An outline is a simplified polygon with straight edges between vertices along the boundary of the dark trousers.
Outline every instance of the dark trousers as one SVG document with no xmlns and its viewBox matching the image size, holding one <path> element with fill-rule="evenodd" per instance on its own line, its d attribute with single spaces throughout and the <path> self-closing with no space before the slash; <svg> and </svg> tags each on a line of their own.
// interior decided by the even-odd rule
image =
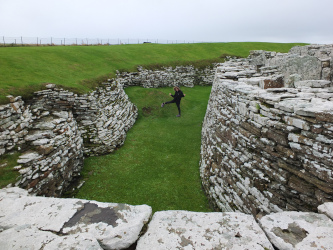
<svg viewBox="0 0 333 250">
<path fill-rule="evenodd" d="M 165 102 L 165 104 L 176 103 L 179 113 L 179 116 L 181 114 L 180 105 L 180 101 L 176 101 L 175 99 L 171 100 L 173 101 Z"/>
</svg>

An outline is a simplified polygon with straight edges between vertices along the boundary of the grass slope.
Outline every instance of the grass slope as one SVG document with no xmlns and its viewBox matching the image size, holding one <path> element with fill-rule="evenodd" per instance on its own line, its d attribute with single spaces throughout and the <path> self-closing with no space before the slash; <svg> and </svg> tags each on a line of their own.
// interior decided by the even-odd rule
<svg viewBox="0 0 333 250">
<path fill-rule="evenodd" d="M 113 77 L 116 70 L 123 69 L 129 71 L 135 71 L 137 65 L 175 65 L 191 61 L 206 60 L 221 60 L 220 56 L 226 54 L 244 57 L 248 55 L 250 50 L 260 49 L 273 51 L 286 52 L 292 47 L 299 44 L 264 43 L 254 42 L 247 42 L 243 43 L 212 43 L 190 44 L 148 44 L 126 45 L 100 46 L 60 46 L 38 47 L 0 47 L 0 103 L 7 103 L 6 95 L 10 94 L 15 96 L 20 95 L 27 98 L 35 91 L 43 88 L 43 83 L 55 83 L 73 91 L 81 93 L 86 92 L 94 88 L 98 82 L 106 78 Z M 87 79 L 93 79 L 88 82 Z"/>
<path fill-rule="evenodd" d="M 15 183 L 15 181 L 20 175 L 18 171 L 13 169 L 15 168 L 14 167 L 18 165 L 17 162 L 18 156 L 19 158 L 19 153 L 15 153 L 13 154 L 8 154 L 0 156 L 0 188 L 3 188 L 7 186 L 8 184 Z"/>
<path fill-rule="evenodd" d="M 196 211 L 210 211 L 207 200 L 201 187 L 199 172 L 199 165 L 201 138 L 201 128 L 207 105 L 211 87 L 182 88 L 186 96 L 181 102 L 182 118 L 176 118 L 177 108 L 175 104 L 170 104 L 161 109 L 160 104 L 171 99 L 168 95 L 172 88 L 146 89 L 139 87 L 132 87 L 125 89 L 131 100 L 138 106 L 139 114 L 137 121 L 128 133 L 124 146 L 112 154 L 96 157 L 91 157 L 85 160 L 82 174 L 86 182 L 75 197 L 108 202 L 127 203 L 132 205 L 145 204 L 152 206 L 153 211 L 178 209 Z"/>
</svg>

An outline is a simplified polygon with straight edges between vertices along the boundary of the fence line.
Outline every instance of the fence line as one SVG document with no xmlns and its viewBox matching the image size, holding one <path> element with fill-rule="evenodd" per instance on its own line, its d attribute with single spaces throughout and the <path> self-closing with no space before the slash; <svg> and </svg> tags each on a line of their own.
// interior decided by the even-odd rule
<svg viewBox="0 0 333 250">
<path fill-rule="evenodd" d="M 64 46 L 71 45 L 77 45 L 75 46 L 82 45 L 110 45 L 131 44 L 152 43 L 165 44 L 169 44 L 192 43 L 202 43 L 202 41 L 198 42 L 198 41 L 174 40 L 145 39 L 119 39 L 121 38 L 115 39 L 111 39 L 107 38 L 103 39 L 97 38 L 96 39 L 90 38 L 57 38 L 51 37 L 47 38 L 43 37 L 8 37 L 2 36 L 2 42 L 0 42 L 0 46 L 7 46 L 5 47 L 14 46 L 47 46 L 60 45 Z"/>
</svg>

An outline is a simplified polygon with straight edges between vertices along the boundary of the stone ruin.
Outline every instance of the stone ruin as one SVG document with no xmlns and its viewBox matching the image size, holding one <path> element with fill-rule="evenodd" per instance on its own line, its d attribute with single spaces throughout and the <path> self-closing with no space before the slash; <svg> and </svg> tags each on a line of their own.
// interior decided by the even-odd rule
<svg viewBox="0 0 333 250">
<path fill-rule="evenodd" d="M 216 73 L 208 69 L 200 73 L 192 67 L 151 71 L 141 69 L 137 72 L 118 74 L 117 79 L 87 95 L 79 96 L 50 84 L 48 89 L 37 93 L 31 102 L 25 103 L 18 97 L 10 97 L 11 104 L 0 106 L 0 155 L 17 151 L 21 152 L 16 169 L 22 174 L 15 186 L 26 188 L 10 187 L 0 190 L 0 249 L 34 248 L 53 249 L 81 248 L 98 249 L 321 249 L 333 249 L 333 186 L 332 182 L 333 98 L 333 45 L 293 47 L 288 54 L 253 50 L 248 59 L 232 59 L 216 67 Z M 123 86 L 139 85 L 146 87 L 155 87 L 179 85 L 192 86 L 199 83 L 213 85 L 203 125 L 200 170 L 203 186 L 212 205 L 219 212 L 201 213 L 186 211 L 157 211 L 150 220 L 152 208 L 145 205 L 135 206 L 74 199 L 61 199 L 34 195 L 59 196 L 80 173 L 83 156 L 109 153 L 124 142 L 127 130 L 134 124 L 137 113 L 136 107 L 131 104 L 123 90 Z"/>
<path fill-rule="evenodd" d="M 289 53 L 280 53 L 261 51 L 252 51 L 249 58 L 232 60 L 218 66 L 202 130 L 202 143 L 200 171 L 203 185 L 214 206 L 223 211 L 233 211 L 237 210 L 255 215 L 287 210 L 306 211 L 316 211 L 319 204 L 333 201 L 333 86 L 332 82 L 333 72 L 333 45 L 325 46 L 309 46 L 292 48 Z"/>
<path fill-rule="evenodd" d="M 79 178 L 83 163 L 84 156 L 99 155 L 109 153 L 124 143 L 127 131 L 133 126 L 137 116 L 137 107 L 130 102 L 121 85 L 117 85 L 113 83 L 105 83 L 104 86 L 88 94 L 80 96 L 68 91 L 56 88 L 55 84 L 48 84 L 46 90 L 36 92 L 34 98 L 26 103 L 21 98 L 9 96 L 10 104 L 0 106 L 1 125 L 0 144 L 0 154 L 7 154 L 16 151 L 21 152 L 15 168 L 21 174 L 15 185 L 26 189 L 32 194 L 59 197 L 70 185 L 73 181 Z"/>
<path fill-rule="evenodd" d="M 126 133 L 135 123 L 138 114 L 137 108 L 128 98 L 123 88 L 130 86 L 137 85 L 150 88 L 180 85 L 192 87 L 196 84 L 211 84 L 215 71 L 209 67 L 203 70 L 198 70 L 191 66 L 183 66 L 174 68 L 164 68 L 164 71 L 157 71 L 145 70 L 140 67 L 138 72 L 118 74 L 116 79 L 112 79 L 88 94 L 78 95 L 72 92 L 58 88 L 55 84 L 46 84 L 46 90 L 36 92 L 31 100 L 24 102 L 21 97 L 8 96 L 10 103 L 6 105 L 0 105 L 0 156 L 16 152 L 20 153 L 18 164 L 14 169 L 20 172 L 20 177 L 14 185 L 28 190 L 32 194 L 59 197 L 67 190 L 72 183 L 79 179 L 84 157 L 107 154 L 112 152 L 117 148 L 123 145 L 126 137 Z"/>
</svg>

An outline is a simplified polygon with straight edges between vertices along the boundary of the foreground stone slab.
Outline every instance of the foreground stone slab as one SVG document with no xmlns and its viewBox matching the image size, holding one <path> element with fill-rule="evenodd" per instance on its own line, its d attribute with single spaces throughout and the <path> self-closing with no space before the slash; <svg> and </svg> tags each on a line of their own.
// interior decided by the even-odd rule
<svg viewBox="0 0 333 250">
<path fill-rule="evenodd" d="M 267 215 L 260 219 L 260 224 L 273 245 L 279 249 L 332 249 L 333 243 L 333 222 L 326 215 L 307 212 L 281 212 Z"/>
<path fill-rule="evenodd" d="M 148 230 L 139 240 L 137 246 L 137 250 L 156 249 L 210 249 L 274 249 L 261 229 L 252 216 L 240 213 L 206 213 L 182 211 L 164 211 L 155 213 L 151 222 L 149 223 Z"/>
<path fill-rule="evenodd" d="M 98 242 L 97 239 L 86 233 L 83 233 L 75 235 L 67 235 L 60 237 L 53 233 L 47 231 L 43 231 L 36 227 L 29 225 L 16 226 L 18 227 L 11 228 L 0 233 L 0 245 L 1 249 L 67 249 L 82 249 L 101 250 L 103 249 Z"/>
<path fill-rule="evenodd" d="M 124 204 L 106 203 L 77 199 L 65 199 L 29 196 L 26 191 L 18 188 L 7 188 L 0 190 L 0 249 L 21 249 L 25 248 L 32 249 L 64 249 L 73 247 L 77 249 L 123 249 L 127 248 L 137 241 L 143 227 L 148 222 L 152 211 L 148 205 L 132 206 Z"/>
</svg>

